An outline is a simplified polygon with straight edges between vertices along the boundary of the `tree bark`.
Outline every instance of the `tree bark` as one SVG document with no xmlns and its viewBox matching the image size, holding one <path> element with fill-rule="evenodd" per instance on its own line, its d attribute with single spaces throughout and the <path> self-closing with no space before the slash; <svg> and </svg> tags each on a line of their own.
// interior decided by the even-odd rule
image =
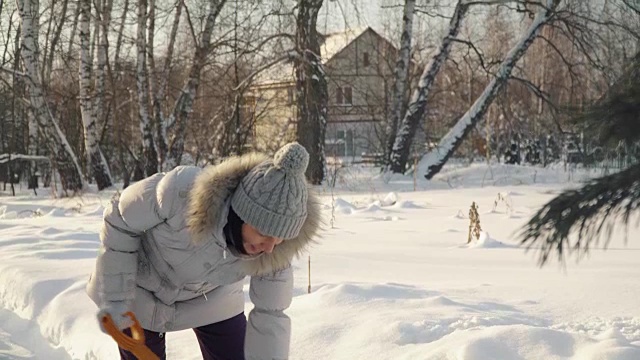
<svg viewBox="0 0 640 360">
<path fill-rule="evenodd" d="M 428 64 L 426 65 L 419 82 L 418 87 L 414 92 L 401 125 L 397 133 L 390 157 L 390 168 L 393 173 L 404 173 L 409 156 L 414 136 L 421 120 L 423 119 L 429 93 L 442 66 L 448 57 L 455 38 L 459 31 L 468 8 L 464 0 L 459 0 L 457 4 L 450 22 L 448 31 L 445 37 L 443 38 L 439 49 Z"/>
<path fill-rule="evenodd" d="M 63 3 L 60 18 L 60 23 L 56 26 L 50 48 L 51 48 L 51 55 L 47 59 L 45 75 L 45 81 L 49 82 L 52 70 L 54 54 L 60 40 L 63 27 L 65 24 L 66 16 L 68 9 L 68 4 L 69 0 L 63 0 Z"/>
<path fill-rule="evenodd" d="M 324 0 L 298 0 L 297 34 L 296 38 L 297 48 L 301 52 L 295 61 L 297 100 L 297 141 L 306 148 L 310 156 L 309 164 L 306 173 L 309 182 L 315 185 L 321 184 L 325 176 L 325 163 L 324 147 L 327 116 L 327 105 L 328 99 L 327 82 L 320 52 L 320 37 L 317 31 L 317 17 Z"/>
<path fill-rule="evenodd" d="M 393 149 L 400 120 L 402 116 L 403 105 L 405 102 L 405 96 L 407 87 L 412 36 L 412 29 L 415 4 L 415 0 L 405 0 L 403 22 L 403 30 L 401 36 L 401 46 L 397 58 L 394 74 L 394 83 L 392 95 L 392 102 L 391 109 L 388 115 L 386 132 L 387 138 L 387 143 L 384 154 L 386 163 L 390 163 L 390 155 Z"/>
<path fill-rule="evenodd" d="M 34 15 L 36 19 L 39 9 L 37 0 L 17 0 L 18 7 L 22 22 L 22 35 L 21 56 L 27 75 L 26 81 L 28 85 L 31 107 L 34 117 L 45 136 L 50 153 L 53 159 L 53 164 L 59 173 L 63 190 L 78 191 L 83 189 L 85 184 L 80 166 L 74 153 L 65 136 L 62 132 L 57 121 L 53 116 L 46 101 L 38 69 L 38 50 L 35 33 L 37 27 L 34 23 Z"/>
<path fill-rule="evenodd" d="M 157 153 L 153 138 L 153 126 L 149 114 L 149 97 L 147 73 L 147 56 L 146 35 L 147 13 L 147 0 L 139 0 L 138 4 L 137 21 L 137 38 L 136 43 L 137 55 L 136 80 L 138 96 L 138 111 L 142 138 L 143 156 L 145 176 L 149 176 L 155 174 L 158 170 Z"/>
<path fill-rule="evenodd" d="M 101 0 L 102 9 L 96 9 L 97 16 L 95 21 L 99 24 L 96 28 L 100 30 L 100 34 L 98 35 L 97 58 L 94 109 L 97 123 L 101 124 L 107 121 L 104 113 L 105 111 L 106 81 L 106 76 L 108 59 L 109 39 L 109 31 L 111 19 L 112 0 Z M 102 137 L 102 133 L 97 133 L 98 138 Z"/>
<path fill-rule="evenodd" d="M 81 59 L 79 73 L 80 104 L 84 128 L 85 152 L 87 160 L 87 171 L 89 175 L 95 178 L 99 191 L 111 186 L 113 183 L 108 166 L 99 146 L 98 125 L 102 116 L 102 98 L 104 94 L 104 69 L 106 61 L 106 44 L 100 44 L 98 50 L 98 71 L 96 82 L 96 93 L 94 98 L 91 93 L 93 60 L 91 56 L 90 43 L 91 0 L 82 0 L 79 4 L 80 8 L 80 30 L 79 34 L 81 46 Z M 104 14 L 98 17 L 103 19 L 109 16 Z"/>
<path fill-rule="evenodd" d="M 47 22 L 47 30 L 45 35 L 44 44 L 42 55 L 42 63 L 45 65 L 41 67 L 41 78 L 43 81 L 43 86 L 46 86 L 48 84 L 47 77 L 48 79 L 47 69 L 48 59 L 53 57 L 53 49 L 49 50 L 50 32 L 51 34 L 54 19 L 55 17 L 55 9 L 57 0 L 51 0 L 50 9 L 51 13 Z"/>
<path fill-rule="evenodd" d="M 78 22 L 80 11 L 80 6 L 78 2 L 76 2 L 76 7 L 74 15 L 74 21 L 73 19 L 71 34 L 70 34 L 68 47 L 67 54 L 71 54 L 73 48 L 75 35 L 76 33 Z"/>
<path fill-rule="evenodd" d="M 500 90 L 508 80 L 515 65 L 524 54 L 535 39 L 539 31 L 549 20 L 553 15 L 560 0 L 546 0 L 544 6 L 537 13 L 532 23 L 516 45 L 510 50 L 506 57 L 500 65 L 496 74 L 480 96 L 466 113 L 461 117 L 453 128 L 442 138 L 437 147 L 425 155 L 421 163 L 422 168 L 427 167 L 425 178 L 430 179 L 439 172 L 449 158 L 456 150 L 467 135 L 482 118 Z"/>
<path fill-rule="evenodd" d="M 124 29 L 128 12 L 129 6 L 129 0 L 125 0 L 123 7 L 123 12 L 120 19 L 119 29 L 118 31 L 115 50 L 114 55 L 114 65 L 116 72 L 116 77 L 119 77 L 120 74 L 117 73 L 120 69 L 120 63 L 119 61 L 121 48 L 122 48 Z"/>
</svg>

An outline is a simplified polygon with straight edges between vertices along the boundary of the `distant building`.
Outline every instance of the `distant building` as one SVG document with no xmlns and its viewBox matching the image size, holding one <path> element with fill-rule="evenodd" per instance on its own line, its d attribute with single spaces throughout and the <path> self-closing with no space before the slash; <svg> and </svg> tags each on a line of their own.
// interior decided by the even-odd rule
<svg viewBox="0 0 640 360">
<path fill-rule="evenodd" d="M 347 160 L 357 160 L 364 154 L 372 154 L 381 152 L 384 141 L 384 125 L 383 120 L 388 112 L 389 96 L 393 81 L 393 73 L 397 50 L 392 43 L 369 27 L 361 30 L 355 30 L 325 35 L 320 49 L 328 80 L 328 113 L 325 149 L 327 157 L 335 156 Z M 254 129 L 254 147 L 260 150 L 275 150 L 282 144 L 295 138 L 296 103 L 295 74 L 292 63 L 286 63 L 268 70 L 261 74 L 245 98 L 245 103 L 256 118 Z"/>
</svg>

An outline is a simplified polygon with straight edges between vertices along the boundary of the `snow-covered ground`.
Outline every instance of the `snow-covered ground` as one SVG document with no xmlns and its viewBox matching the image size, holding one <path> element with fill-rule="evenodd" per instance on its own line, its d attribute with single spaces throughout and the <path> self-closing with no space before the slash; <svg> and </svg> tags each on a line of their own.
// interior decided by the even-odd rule
<svg viewBox="0 0 640 360">
<path fill-rule="evenodd" d="M 415 192 L 412 177 L 372 177 L 369 172 L 341 169 L 335 192 L 323 191 L 327 229 L 319 243 L 310 251 L 312 294 L 307 294 L 307 257 L 295 262 L 296 294 L 288 314 L 294 319 L 290 359 L 405 359 L 507 360 L 524 359 L 621 360 L 640 359 L 640 278 L 638 229 L 629 229 L 629 244 L 624 244 L 624 228 L 615 233 L 608 251 L 596 249 L 578 263 L 571 257 L 563 267 L 556 262 L 538 268 L 535 249 L 528 252 L 518 246 L 516 233 L 538 207 L 566 186 L 576 186 L 580 180 L 597 173 L 521 167 L 475 165 L 471 167 L 450 167 L 431 183 L 418 178 Z M 95 305 L 85 296 L 84 287 L 96 255 L 102 209 L 114 192 L 85 195 L 81 198 L 55 199 L 45 195 L 34 197 L 26 192 L 16 197 L 0 194 L 0 359 L 117 359 L 115 343 L 97 329 Z M 168 359 L 201 359 L 193 332 L 168 333 Z M 467 214 L 473 200 L 478 204 L 483 231 L 481 241 L 466 245 L 469 222 Z M 503 199 L 493 209 L 499 193 Z"/>
</svg>

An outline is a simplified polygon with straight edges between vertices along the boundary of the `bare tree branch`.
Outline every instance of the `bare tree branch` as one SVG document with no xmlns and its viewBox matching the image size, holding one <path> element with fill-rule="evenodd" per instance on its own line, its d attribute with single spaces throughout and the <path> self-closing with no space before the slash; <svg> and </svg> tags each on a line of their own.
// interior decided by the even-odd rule
<svg viewBox="0 0 640 360">
<path fill-rule="evenodd" d="M 258 75 L 262 72 L 281 62 L 288 61 L 292 61 L 299 57 L 295 50 L 290 50 L 287 54 L 273 60 L 259 67 L 243 80 L 235 87 L 234 86 L 233 91 L 240 91 L 240 89 L 246 88 L 253 78 Z"/>
<path fill-rule="evenodd" d="M 4 67 L 0 67 L 0 71 L 3 72 L 20 77 L 23 77 L 28 78 L 28 74 L 27 74 L 23 72 L 19 72 L 12 69 L 6 68 Z"/>
</svg>

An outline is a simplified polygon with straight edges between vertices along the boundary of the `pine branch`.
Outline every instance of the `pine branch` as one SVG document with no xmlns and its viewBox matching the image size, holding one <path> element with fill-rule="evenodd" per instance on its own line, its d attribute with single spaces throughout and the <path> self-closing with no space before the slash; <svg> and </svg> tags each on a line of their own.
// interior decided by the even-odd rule
<svg viewBox="0 0 640 360">
<path fill-rule="evenodd" d="M 638 114 L 640 114 L 640 53 L 638 53 L 621 78 L 613 85 L 605 96 L 581 114 L 575 118 L 574 122 L 583 125 L 587 133 L 603 143 L 616 143 L 620 141 L 624 141 L 629 144 L 640 140 L 640 127 Z"/>
<path fill-rule="evenodd" d="M 617 173 L 594 180 L 580 189 L 566 191 L 550 201 L 543 208 L 537 212 L 524 228 L 521 234 L 523 243 L 529 248 L 535 245 L 541 245 L 539 261 L 540 265 L 544 265 L 547 261 L 552 252 L 556 251 L 559 259 L 563 262 L 565 253 L 575 252 L 579 255 L 588 253 L 590 247 L 604 235 L 605 239 L 604 248 L 608 246 L 614 226 L 620 219 L 627 226 L 632 213 L 640 207 L 640 163 Z M 573 233 L 577 236 L 575 241 L 569 238 Z"/>
</svg>

